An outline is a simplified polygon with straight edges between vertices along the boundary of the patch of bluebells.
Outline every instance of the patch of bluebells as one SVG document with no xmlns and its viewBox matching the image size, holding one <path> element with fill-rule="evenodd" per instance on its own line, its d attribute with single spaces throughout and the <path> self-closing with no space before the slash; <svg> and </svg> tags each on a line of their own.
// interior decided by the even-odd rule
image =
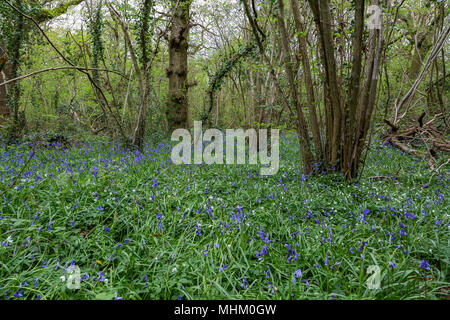
<svg viewBox="0 0 450 320">
<path fill-rule="evenodd" d="M 270 180 L 250 170 L 243 175 L 246 180 L 229 182 L 244 189 L 246 184 L 259 193 L 251 201 L 245 202 L 241 199 L 233 203 L 220 202 L 216 199 L 221 194 L 216 194 L 210 186 L 206 188 L 194 180 L 188 182 L 190 186 L 182 187 L 178 185 L 165 184 L 164 177 L 158 177 L 159 172 L 145 180 L 149 193 L 147 197 L 155 207 L 156 216 L 159 230 L 165 230 L 161 222 L 165 208 L 157 202 L 165 191 L 176 196 L 185 192 L 190 196 L 209 197 L 204 207 L 192 209 L 195 220 L 193 225 L 188 212 L 183 217 L 183 225 L 195 227 L 191 235 L 199 242 L 197 252 L 210 259 L 213 248 L 220 249 L 209 237 L 210 233 L 200 227 L 203 218 L 215 220 L 214 225 L 220 228 L 211 232 L 216 236 L 230 235 L 234 237 L 243 223 L 247 224 L 251 233 L 245 240 L 250 248 L 250 255 L 256 251 L 256 260 L 260 261 L 267 257 L 269 250 L 281 269 L 288 263 L 292 266 L 294 283 L 302 278 L 302 273 L 299 268 L 314 262 L 302 255 L 302 247 L 311 247 L 323 245 L 324 252 L 330 253 L 330 260 L 327 255 L 323 264 L 322 256 L 317 258 L 311 269 L 315 275 L 319 274 L 318 269 L 326 266 L 327 272 L 338 267 L 340 263 L 332 260 L 331 251 L 340 247 L 348 254 L 343 264 L 348 260 L 354 262 L 370 250 L 394 250 L 395 254 L 387 264 L 388 269 L 397 271 L 407 264 L 397 257 L 408 253 L 408 237 L 413 237 L 416 226 L 427 223 L 432 226 L 431 230 L 439 232 L 447 226 L 446 216 L 435 216 L 434 211 L 438 205 L 446 205 L 445 177 L 439 178 L 440 188 L 433 191 L 433 198 L 426 200 L 426 195 L 410 196 L 403 200 L 394 196 L 368 191 L 368 186 L 361 183 L 349 186 L 353 189 L 348 195 L 354 197 L 355 208 L 347 209 L 340 207 L 331 208 L 332 203 L 324 204 L 321 195 L 328 195 L 334 182 L 313 184 L 314 177 L 305 176 L 298 167 L 283 172 L 282 178 L 276 178 L 270 189 L 264 191 L 261 186 Z M 56 151 L 46 160 L 53 166 L 46 172 L 42 170 L 44 164 L 42 158 L 36 157 L 27 169 L 17 189 L 12 189 L 11 192 L 25 193 L 29 186 L 40 190 L 49 181 L 56 181 L 61 174 L 76 195 L 83 188 L 82 176 L 84 171 L 98 187 L 102 177 L 106 177 L 108 173 L 119 172 L 125 181 L 136 174 L 139 165 L 144 166 L 147 161 L 158 161 L 157 165 L 162 169 L 167 168 L 167 163 L 152 157 L 161 155 L 161 150 L 127 151 L 113 148 L 110 153 L 96 150 L 87 147 L 70 151 L 84 153 L 83 159 L 71 159 L 69 153 L 65 154 Z M 12 251 L 18 247 L 24 252 L 51 232 L 56 233 L 61 224 L 54 216 L 49 218 L 45 211 L 33 213 L 34 207 L 24 200 L 19 205 L 28 217 L 28 221 L 38 234 L 14 235 L 9 241 L 3 238 L 0 249 Z M 5 155 L 3 150 L 0 159 L 0 166 L 12 165 L 0 172 L 0 181 L 8 181 L 25 162 L 24 153 Z M 83 225 L 83 216 L 85 208 L 79 209 L 80 199 L 73 199 L 72 203 L 65 204 L 65 208 L 69 213 L 64 223 L 71 226 L 70 232 L 78 232 Z M 42 267 L 41 272 L 53 272 L 54 258 L 36 253 L 29 256 L 29 260 Z M 273 225 L 268 224 L 262 227 L 260 218 L 247 215 L 254 209 L 259 213 L 269 212 L 272 208 L 276 209 L 277 215 Z M 132 197 L 124 202 L 137 205 L 142 209 L 148 207 L 140 197 L 144 197 L 146 189 L 134 186 Z M 300 187 L 311 197 L 295 204 L 288 196 L 290 192 L 295 194 L 297 185 L 289 184 L 290 181 L 301 182 Z M 89 190 L 89 199 L 101 200 L 104 207 L 109 209 L 103 189 Z M 20 287 L 32 286 L 39 289 L 45 277 L 28 277 L 28 283 L 22 280 Z M 260 281 L 267 280 L 267 287 L 271 293 L 276 293 L 268 268 L 264 279 L 264 269 L 259 271 Z M 124 241 L 117 239 L 107 245 L 115 250 L 124 248 L 129 239 Z M 364 231 L 365 240 L 370 239 L 370 246 L 359 238 L 353 242 L 346 242 L 346 237 L 352 238 L 362 230 Z M 26 290 L 16 288 L 7 294 L 12 298 L 24 298 Z M 89 209 L 97 215 L 109 211 L 97 203 Z M 7 226 L 3 231 L 9 230 L 9 215 L 2 212 L 0 216 L 0 223 L 8 222 L 0 226 Z M 430 263 L 423 259 L 419 264 L 420 271 L 430 270 Z M 107 282 L 106 276 L 100 271 L 93 278 L 100 282 Z M 108 201 L 122 205 L 116 192 L 110 192 L 114 195 Z M 389 147 L 378 147 L 380 152 L 387 158 L 390 151 Z M 3 201 L 3 207 L 18 205 L 5 197 Z M 246 291 L 249 287 L 246 276 L 240 285 Z M 286 238 L 277 228 L 278 220 L 283 231 L 288 230 Z M 218 267 L 218 274 L 228 270 L 228 265 Z M 65 271 L 64 264 L 58 261 L 55 268 Z M 370 201 L 378 201 L 376 206 L 360 205 Z M 193 172 L 187 167 L 183 169 L 187 178 Z M 61 185 L 53 186 L 52 192 L 61 192 Z M 182 205 L 175 208 L 182 213 L 188 211 Z M 89 280 L 89 274 L 85 272 L 82 281 Z M 116 256 L 116 251 L 109 255 L 110 262 Z M 105 227 L 102 236 L 110 232 L 109 227 Z M 346 220 L 335 223 L 342 215 Z M 309 282 L 304 278 L 301 282 L 309 286 Z M 343 243 L 336 242 L 344 235 Z M 115 299 L 123 299 L 115 292 Z M 396 180 L 401 181 L 401 176 L 397 175 Z M 145 275 L 145 286 L 149 285 Z M 229 190 L 222 193 L 228 196 Z M 245 209 L 236 203 L 244 204 Z M 139 250 L 136 245 L 132 250 Z M 5 162 L 5 157 L 11 158 Z M 198 168 L 204 170 L 204 166 Z"/>
</svg>

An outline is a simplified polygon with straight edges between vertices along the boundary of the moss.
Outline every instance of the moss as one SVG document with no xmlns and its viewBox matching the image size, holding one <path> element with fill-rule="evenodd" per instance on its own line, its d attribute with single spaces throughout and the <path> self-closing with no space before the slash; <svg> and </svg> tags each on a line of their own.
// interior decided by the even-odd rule
<svg viewBox="0 0 450 320">
<path fill-rule="evenodd" d="M 83 1 L 84 0 L 71 0 L 53 9 L 43 9 L 38 13 L 37 18 L 36 16 L 38 22 L 44 22 L 55 18 L 67 12 L 67 11 L 70 6 L 77 5 Z"/>
</svg>

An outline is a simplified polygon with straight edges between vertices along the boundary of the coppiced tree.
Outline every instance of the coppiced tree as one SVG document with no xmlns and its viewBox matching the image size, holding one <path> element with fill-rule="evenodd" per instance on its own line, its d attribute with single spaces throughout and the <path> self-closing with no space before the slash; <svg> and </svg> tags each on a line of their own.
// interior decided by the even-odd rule
<svg viewBox="0 0 450 320">
<path fill-rule="evenodd" d="M 285 5 L 283 0 L 277 0 L 276 17 L 284 60 L 284 69 L 288 85 L 287 89 L 282 88 L 271 61 L 266 56 L 261 29 L 258 25 L 257 12 L 254 0 L 243 0 L 245 12 L 252 28 L 253 34 L 260 48 L 260 52 L 269 68 L 272 76 L 285 107 L 290 113 L 298 133 L 301 156 L 305 173 L 341 171 L 345 177 L 350 179 L 357 177 L 374 107 L 383 45 L 383 33 L 381 28 L 370 29 L 368 38 L 364 39 L 365 26 L 364 22 L 366 9 L 365 0 L 355 0 L 352 11 L 354 12 L 352 38 L 348 44 L 352 49 L 348 59 L 351 63 L 350 80 L 346 82 L 342 73 L 338 73 L 338 64 L 336 58 L 340 53 L 336 47 L 335 33 L 337 17 L 333 16 L 330 7 L 330 0 L 308 0 L 309 8 L 314 18 L 320 61 L 323 69 L 322 90 L 325 128 L 319 128 L 318 111 L 320 107 L 316 98 L 312 82 L 312 70 L 309 62 L 308 49 L 305 39 L 305 29 L 302 24 L 299 4 L 297 0 L 290 0 L 291 10 L 294 19 L 306 90 L 309 116 L 308 122 L 300 103 L 297 79 L 298 69 L 293 58 L 290 36 L 286 24 Z M 376 0 L 372 0 L 370 4 L 381 6 Z"/>
</svg>

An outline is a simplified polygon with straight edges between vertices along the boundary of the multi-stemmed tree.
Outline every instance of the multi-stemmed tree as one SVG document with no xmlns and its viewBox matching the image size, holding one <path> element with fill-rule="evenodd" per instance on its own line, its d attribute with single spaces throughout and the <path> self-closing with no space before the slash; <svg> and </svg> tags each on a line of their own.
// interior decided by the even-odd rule
<svg viewBox="0 0 450 320">
<path fill-rule="evenodd" d="M 383 33 L 380 26 L 371 27 L 367 38 L 363 37 L 365 29 L 364 19 L 367 7 L 364 0 L 354 0 L 351 41 L 345 44 L 352 48 L 350 56 L 346 58 L 352 66 L 348 74 L 338 73 L 337 50 L 345 50 L 337 45 L 336 32 L 337 17 L 333 16 L 330 6 L 330 0 L 308 0 L 309 10 L 314 18 L 316 33 L 315 38 L 318 43 L 323 74 L 322 83 L 324 118 L 324 127 L 320 129 L 317 115 L 319 111 L 319 104 L 314 92 L 311 73 L 309 49 L 304 38 L 305 34 L 298 1 L 292 0 L 290 2 L 298 38 L 297 44 L 304 75 L 309 116 L 309 122 L 300 103 L 296 75 L 298 71 L 294 61 L 286 24 L 284 0 L 277 0 L 275 9 L 282 51 L 284 56 L 284 69 L 288 84 L 288 90 L 282 89 L 271 61 L 267 58 L 263 44 L 264 40 L 256 17 L 257 9 L 253 0 L 243 0 L 244 8 L 261 53 L 269 67 L 274 81 L 282 98 L 285 108 L 289 110 L 296 127 L 300 143 L 300 151 L 305 173 L 328 171 L 341 171 L 347 179 L 357 177 L 374 107 L 383 45 Z M 380 6 L 376 0 L 372 0 L 371 5 Z M 339 69 L 343 67 L 340 61 Z M 380 15 L 377 19 L 383 19 Z"/>
</svg>

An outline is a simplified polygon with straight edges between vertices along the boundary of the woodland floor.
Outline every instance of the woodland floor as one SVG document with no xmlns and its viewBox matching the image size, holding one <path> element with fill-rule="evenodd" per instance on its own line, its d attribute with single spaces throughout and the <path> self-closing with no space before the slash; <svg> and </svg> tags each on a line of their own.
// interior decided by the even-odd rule
<svg viewBox="0 0 450 320">
<path fill-rule="evenodd" d="M 0 264 L 0 299 L 334 299 L 448 299 L 450 286 L 449 271 L 449 221 L 450 183 L 449 175 L 435 175 L 428 186 L 431 174 L 426 162 L 376 142 L 368 155 L 362 178 L 357 182 L 345 182 L 338 174 L 312 177 L 302 175 L 298 162 L 298 145 L 295 139 L 284 137 L 281 144 L 281 167 L 277 176 L 259 177 L 259 166 L 244 165 L 226 166 L 190 165 L 176 166 L 171 164 L 169 143 L 146 148 L 144 152 L 126 151 L 117 146 L 99 141 L 80 144 L 69 149 L 54 147 L 33 150 L 24 145 L 0 148 Z M 82 281 L 79 290 L 68 289 L 63 279 L 72 264 L 80 268 Z M 367 288 L 378 272 L 370 273 L 370 266 L 378 266 L 381 279 L 379 289 Z M 6 188 L 19 172 L 20 176 L 13 188 Z"/>
</svg>

